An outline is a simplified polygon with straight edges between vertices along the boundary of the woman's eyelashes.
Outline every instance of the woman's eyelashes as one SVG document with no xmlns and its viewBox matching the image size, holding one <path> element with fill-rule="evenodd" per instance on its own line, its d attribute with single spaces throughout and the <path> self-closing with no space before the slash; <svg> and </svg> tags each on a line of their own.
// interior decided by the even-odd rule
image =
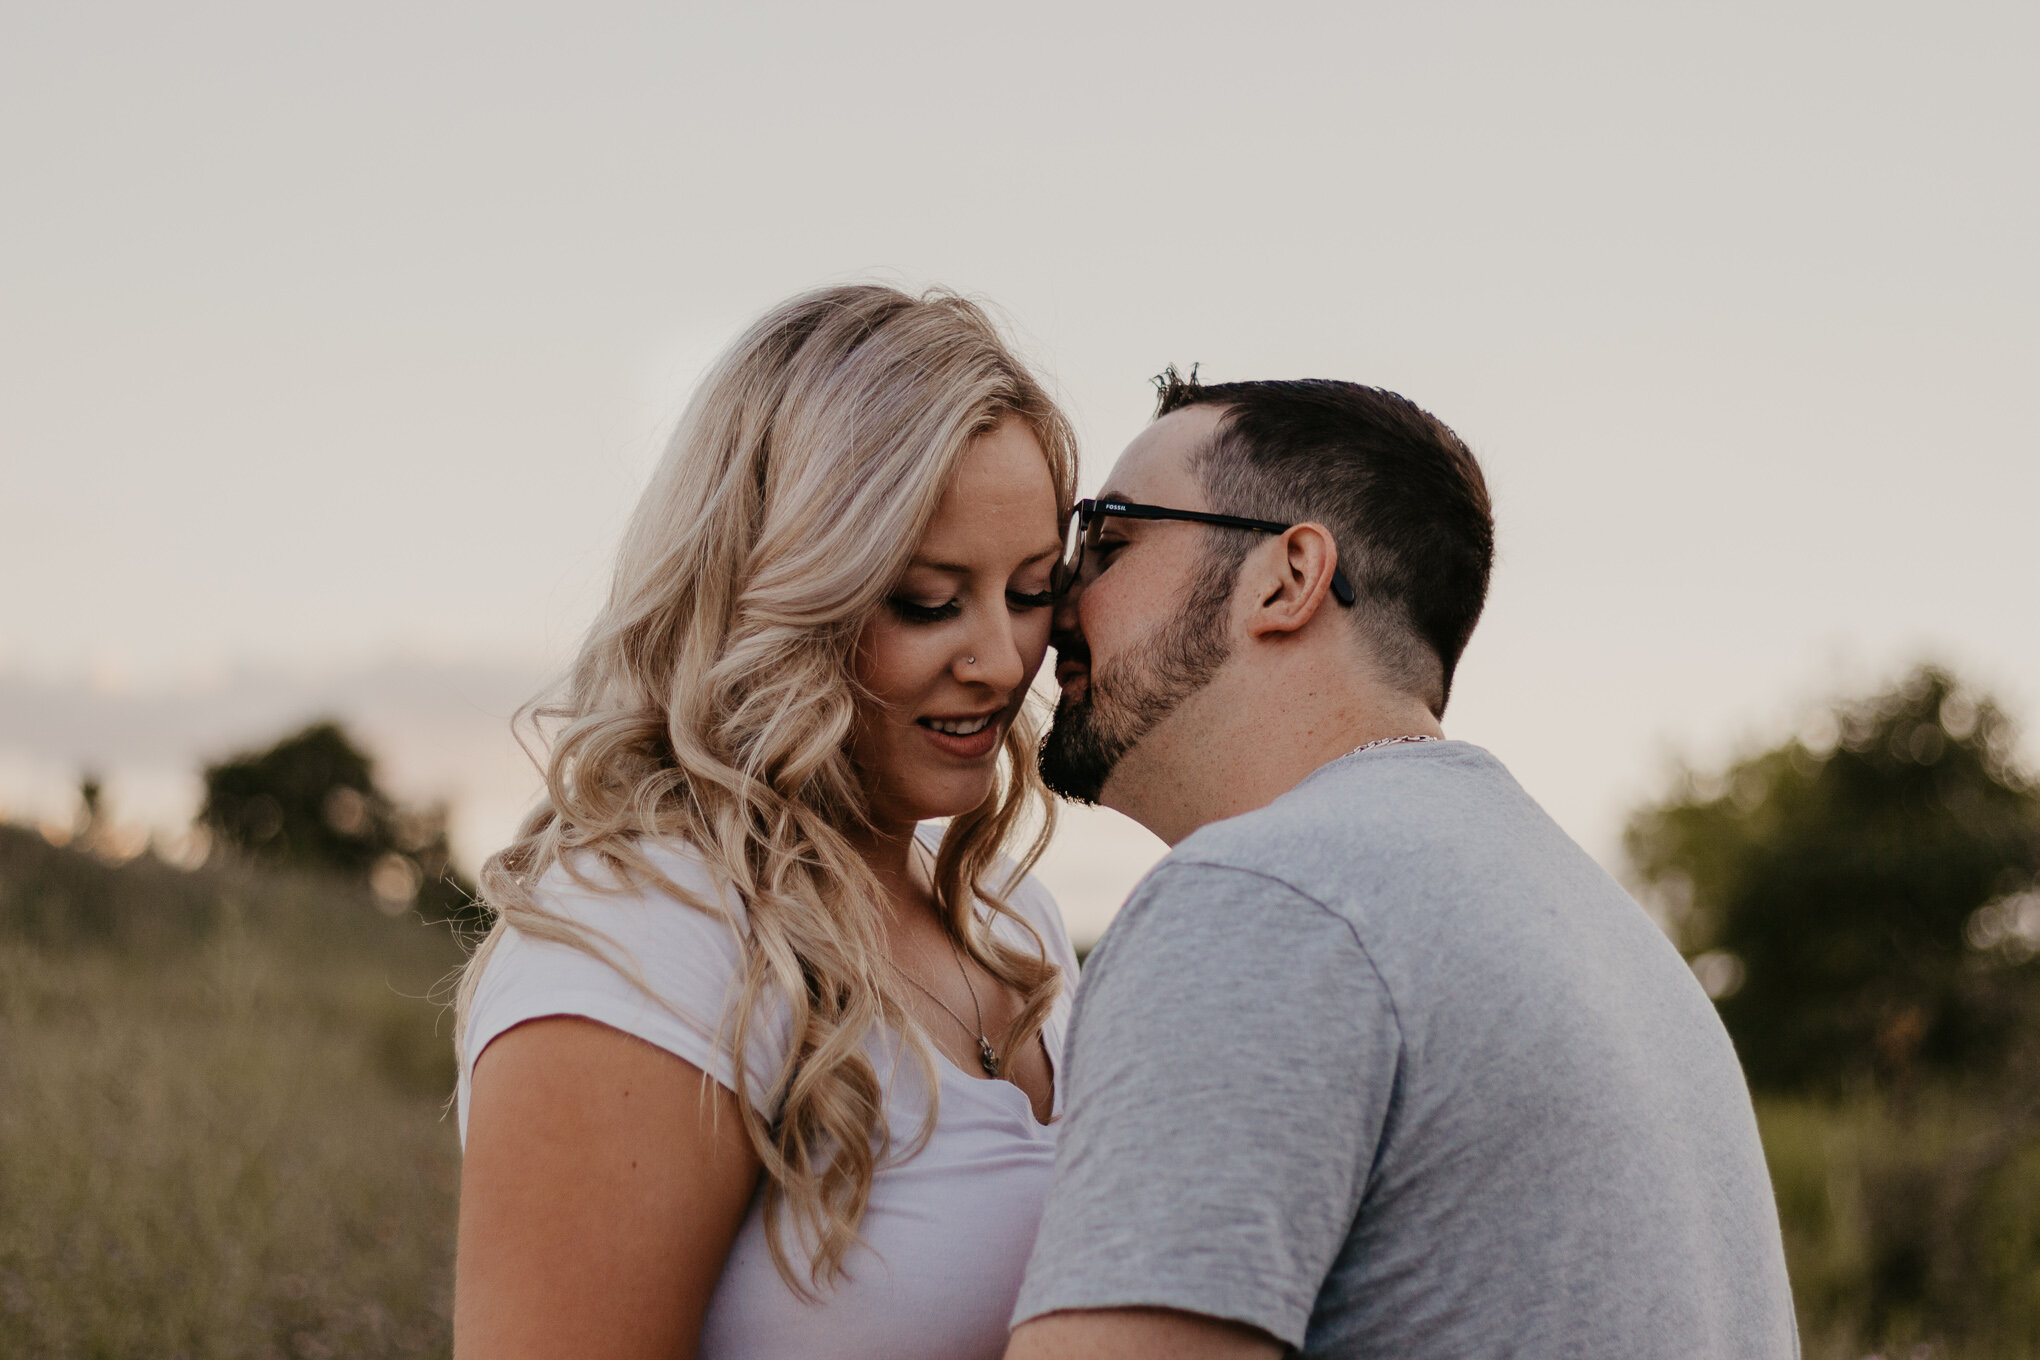
<svg viewBox="0 0 2040 1360">
<path fill-rule="evenodd" d="M 960 615 L 963 605 L 961 600 L 954 598 L 939 604 L 927 604 L 901 596 L 888 597 L 887 605 L 900 620 L 913 624 L 934 624 L 947 621 Z M 1049 608 L 1056 602 L 1054 591 L 1045 589 L 1038 592 L 1007 591 L 1006 598 L 1008 608 L 1017 613 Z"/>
<path fill-rule="evenodd" d="M 961 602 L 955 599 L 936 605 L 927 605 L 899 596 L 892 596 L 886 601 L 890 609 L 903 621 L 908 623 L 927 624 L 939 623 L 956 617 L 961 611 Z"/>
</svg>

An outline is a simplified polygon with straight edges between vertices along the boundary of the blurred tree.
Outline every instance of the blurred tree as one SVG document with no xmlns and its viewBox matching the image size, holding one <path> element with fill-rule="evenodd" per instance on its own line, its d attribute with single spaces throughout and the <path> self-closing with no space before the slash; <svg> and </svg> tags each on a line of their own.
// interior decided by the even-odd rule
<svg viewBox="0 0 2040 1360">
<path fill-rule="evenodd" d="M 1916 1073 L 1985 1071 L 2001 1058 L 2040 982 L 2040 787 L 2015 764 L 2013 726 L 1990 697 L 1973 694 L 1938 666 L 1922 666 L 1887 693 L 1834 706 L 1827 730 L 1742 761 L 1718 777 L 1686 772 L 1673 797 L 1635 813 L 1624 837 L 1629 856 L 1716 1003 L 1754 1086 L 1775 1090 L 1837 1089 L 1873 1077 L 1900 1084 Z"/>
<path fill-rule="evenodd" d="M 240 754 L 204 770 L 206 794 L 198 819 L 217 841 L 271 863 L 336 874 L 368 885 L 384 905 L 394 910 L 416 907 L 430 919 L 468 920 L 474 916 L 474 889 L 451 864 L 443 807 L 416 808 L 401 806 L 375 786 L 372 761 L 335 722 L 321 720 L 263 750 Z"/>
<path fill-rule="evenodd" d="M 102 824 L 105 814 L 104 791 L 103 783 L 96 773 L 88 771 L 81 776 L 79 788 L 80 806 L 77 818 L 78 836 L 88 836 Z"/>
</svg>

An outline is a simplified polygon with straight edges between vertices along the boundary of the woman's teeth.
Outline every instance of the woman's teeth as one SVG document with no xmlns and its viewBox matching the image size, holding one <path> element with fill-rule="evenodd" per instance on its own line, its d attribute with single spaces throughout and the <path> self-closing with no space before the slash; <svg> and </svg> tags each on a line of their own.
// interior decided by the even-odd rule
<svg viewBox="0 0 2040 1360">
<path fill-rule="evenodd" d="M 922 721 L 934 730 L 950 735 L 961 736 L 973 735 L 981 731 L 991 722 L 994 715 L 986 715 L 975 719 L 955 720 L 928 718 Z"/>
</svg>

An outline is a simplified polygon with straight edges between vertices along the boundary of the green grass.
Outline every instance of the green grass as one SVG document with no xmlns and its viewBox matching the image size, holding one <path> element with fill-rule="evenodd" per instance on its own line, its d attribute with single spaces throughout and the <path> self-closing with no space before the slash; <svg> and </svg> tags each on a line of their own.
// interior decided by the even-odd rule
<svg viewBox="0 0 2040 1360">
<path fill-rule="evenodd" d="M 2040 1134 L 1987 1092 L 1920 1092 L 1902 1106 L 1869 1094 L 1844 1103 L 1770 1099 L 1759 1104 L 1759 1119 L 1778 1202 L 1807 1360 L 1852 1360 L 1870 1354 L 1941 1359 L 2040 1357 Z"/>
<path fill-rule="evenodd" d="M 456 1134 L 442 1107 L 454 1073 L 441 1009 L 423 998 L 459 959 L 445 931 L 383 918 L 361 897 L 328 884 L 276 880 L 262 913 L 237 909 L 237 897 L 266 886 L 255 877 L 214 874 L 203 931 L 142 929 L 157 945 L 141 948 L 115 930 L 96 943 L 69 936 L 60 944 L 0 935 L 0 1355 L 65 1357 L 396 1356 L 447 1354 L 458 1157 Z M 2 885 L 20 899 L 21 877 Z"/>
<path fill-rule="evenodd" d="M 319 1357 L 448 1355 L 458 1147 L 444 1103 L 455 1076 L 444 1011 L 429 999 L 461 957 L 446 929 L 381 915 L 364 893 L 337 884 L 222 866 L 187 874 L 146 859 L 114 867 L 0 825 L 0 1357 Z M 2027 1081 L 1965 1092 L 1917 1092 L 1902 1109 L 1870 1094 L 1848 1101 L 1763 1100 L 1757 1109 L 1779 1202 L 1807 1360 L 2007 1360 L 2040 1356 L 2040 1138 Z"/>
</svg>

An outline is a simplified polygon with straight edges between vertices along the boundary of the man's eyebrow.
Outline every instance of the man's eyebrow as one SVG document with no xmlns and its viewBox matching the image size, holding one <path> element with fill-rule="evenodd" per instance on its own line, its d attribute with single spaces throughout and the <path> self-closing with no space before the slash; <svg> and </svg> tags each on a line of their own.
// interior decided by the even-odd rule
<svg viewBox="0 0 2040 1360">
<path fill-rule="evenodd" d="M 1105 526 L 1118 528 L 1123 530 L 1149 522 L 1136 517 L 1113 515 L 1103 517 Z M 1117 502 L 1124 504 L 1139 504 L 1133 498 L 1108 488 L 1100 491 L 1095 498 L 1094 503 Z"/>
<path fill-rule="evenodd" d="M 1107 530 L 1115 530 L 1123 535 L 1145 522 L 1132 517 L 1114 515 L 1103 517 L 1097 531 L 1101 534 Z M 1122 503 L 1134 503 L 1131 498 L 1108 487 L 1100 491 L 1095 499 L 1095 503 L 1114 501 Z"/>
</svg>

